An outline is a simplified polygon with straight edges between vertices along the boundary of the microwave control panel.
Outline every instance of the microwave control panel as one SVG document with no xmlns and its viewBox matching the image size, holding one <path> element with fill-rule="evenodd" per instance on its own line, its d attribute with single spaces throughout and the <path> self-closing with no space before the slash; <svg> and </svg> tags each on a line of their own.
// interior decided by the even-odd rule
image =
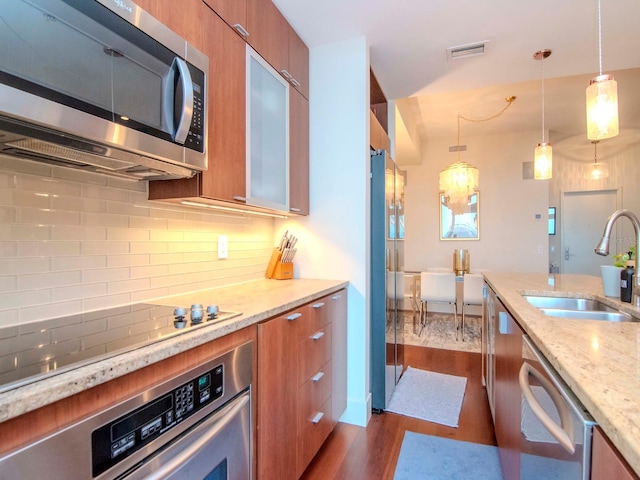
<svg viewBox="0 0 640 480">
<path fill-rule="evenodd" d="M 92 431 L 92 455 L 93 477 L 98 476 L 174 427 L 224 394 L 224 365 L 220 364 L 214 368 L 165 394 L 150 400 L 140 407 Z"/>
<path fill-rule="evenodd" d="M 205 140 L 204 129 L 206 116 L 204 95 L 205 97 L 205 78 L 204 73 L 190 64 L 188 64 L 190 74 L 192 78 L 193 88 L 193 116 L 187 137 L 184 145 L 188 148 L 200 152 L 205 152 Z"/>
</svg>

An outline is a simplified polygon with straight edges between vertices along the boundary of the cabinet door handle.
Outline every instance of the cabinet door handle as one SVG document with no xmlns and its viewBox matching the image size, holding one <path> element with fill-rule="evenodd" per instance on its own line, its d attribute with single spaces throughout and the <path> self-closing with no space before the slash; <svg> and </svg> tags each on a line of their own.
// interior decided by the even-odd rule
<svg viewBox="0 0 640 480">
<path fill-rule="evenodd" d="M 300 86 L 300 82 L 299 82 L 294 78 L 292 78 L 291 77 L 290 82 L 294 87 L 298 87 Z"/>
<path fill-rule="evenodd" d="M 332 298 L 331 296 L 332 300 L 336 300 L 340 299 L 342 295 L 340 294 L 335 294 L 337 295 L 333 295 Z"/>
<path fill-rule="evenodd" d="M 312 381 L 315 382 L 317 382 L 324 376 L 324 372 L 318 372 L 317 374 L 312 377 Z"/>
<path fill-rule="evenodd" d="M 300 212 L 301 210 L 300 208 L 290 207 L 290 211 L 295 212 Z"/>
<path fill-rule="evenodd" d="M 295 320 L 303 315 L 301 314 L 303 313 L 294 313 L 294 314 L 287 316 L 286 319 L 290 321 Z"/>
<path fill-rule="evenodd" d="M 238 196 L 234 196 L 233 199 L 240 202 L 246 203 L 246 197 Z"/>
<path fill-rule="evenodd" d="M 313 417 L 312 422 L 312 423 L 317 424 L 320 422 L 324 415 L 324 413 L 323 412 L 319 412 Z"/>
<path fill-rule="evenodd" d="M 281 69 L 281 73 L 287 80 L 291 80 L 292 79 L 292 75 L 285 69 L 283 69 L 282 71 Z"/>
<path fill-rule="evenodd" d="M 315 309 L 317 309 L 323 307 L 325 303 L 323 302 L 319 302 L 313 305 L 314 310 Z"/>
<path fill-rule="evenodd" d="M 311 336 L 311 339 L 315 340 L 313 341 L 321 339 L 325 334 L 324 332 L 320 331 Z"/>
<path fill-rule="evenodd" d="M 233 28 L 237 31 L 244 37 L 248 37 L 249 35 L 249 33 L 241 24 L 237 23 L 233 25 Z"/>
</svg>

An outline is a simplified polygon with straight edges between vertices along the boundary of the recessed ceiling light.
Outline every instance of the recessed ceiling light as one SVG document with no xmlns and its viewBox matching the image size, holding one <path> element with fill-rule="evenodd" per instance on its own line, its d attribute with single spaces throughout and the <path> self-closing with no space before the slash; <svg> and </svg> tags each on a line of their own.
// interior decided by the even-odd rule
<svg viewBox="0 0 640 480">
<path fill-rule="evenodd" d="M 488 46 L 489 40 L 483 41 L 457 46 L 447 48 L 447 60 L 463 58 L 480 55 L 486 53 Z"/>
</svg>

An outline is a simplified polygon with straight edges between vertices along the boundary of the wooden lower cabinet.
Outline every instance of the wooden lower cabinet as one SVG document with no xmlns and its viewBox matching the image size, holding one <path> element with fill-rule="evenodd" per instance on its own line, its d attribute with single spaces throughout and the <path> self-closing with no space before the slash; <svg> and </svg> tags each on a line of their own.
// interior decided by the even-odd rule
<svg viewBox="0 0 640 480">
<path fill-rule="evenodd" d="M 346 330 L 346 290 L 341 290 L 258 325 L 257 478 L 266 480 L 275 479 L 283 480 L 299 478 L 337 423 L 337 418 L 345 411 L 340 406 L 346 406 L 346 339 L 339 338 Z M 335 346 L 344 348 L 344 352 L 336 352 Z"/>
<path fill-rule="evenodd" d="M 614 446 L 606 436 L 600 427 L 596 427 L 593 432 L 592 455 L 591 480 L 636 480 L 640 478 L 632 469 Z"/>
</svg>

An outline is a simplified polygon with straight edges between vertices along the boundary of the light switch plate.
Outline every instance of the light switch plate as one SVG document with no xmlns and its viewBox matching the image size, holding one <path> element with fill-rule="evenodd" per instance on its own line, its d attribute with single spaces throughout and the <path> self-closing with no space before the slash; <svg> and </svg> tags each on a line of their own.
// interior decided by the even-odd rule
<svg viewBox="0 0 640 480">
<path fill-rule="evenodd" d="M 218 259 L 226 259 L 228 256 L 228 237 L 225 235 L 219 235 L 218 238 Z"/>
</svg>

